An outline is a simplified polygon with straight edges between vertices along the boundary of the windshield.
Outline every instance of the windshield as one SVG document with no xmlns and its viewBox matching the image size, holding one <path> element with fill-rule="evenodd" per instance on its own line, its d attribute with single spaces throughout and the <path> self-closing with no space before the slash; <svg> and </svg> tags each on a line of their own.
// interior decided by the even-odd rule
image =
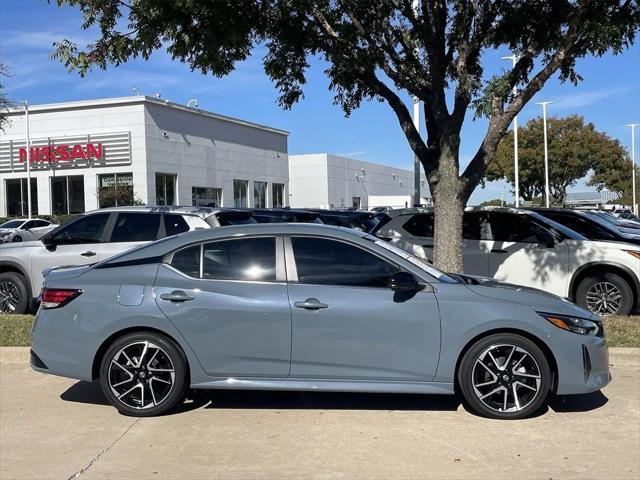
<svg viewBox="0 0 640 480">
<path fill-rule="evenodd" d="M 20 227 L 25 221 L 23 220 L 11 220 L 1 224 L 0 223 L 0 228 L 7 228 L 7 229 Z"/>
<path fill-rule="evenodd" d="M 440 281 L 446 283 L 461 283 L 455 279 L 434 267 L 425 260 L 420 258 L 385 241 L 367 234 L 364 238 L 373 242 L 377 245 L 393 253 L 410 262 L 414 265 Z"/>
</svg>

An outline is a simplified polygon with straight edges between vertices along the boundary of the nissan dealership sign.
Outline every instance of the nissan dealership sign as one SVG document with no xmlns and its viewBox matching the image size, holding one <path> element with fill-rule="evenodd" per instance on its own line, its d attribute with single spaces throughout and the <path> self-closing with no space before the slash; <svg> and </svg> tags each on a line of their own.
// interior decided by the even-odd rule
<svg viewBox="0 0 640 480">
<path fill-rule="evenodd" d="M 38 170 L 74 168 L 91 166 L 95 167 L 131 164 L 131 145 L 129 132 L 118 132 L 116 133 L 106 133 L 59 137 L 35 138 L 30 140 L 29 154 L 27 156 L 26 142 L 16 140 L 0 141 L 0 172 L 9 172 L 22 171 L 26 169 L 27 157 L 31 169 Z"/>
</svg>

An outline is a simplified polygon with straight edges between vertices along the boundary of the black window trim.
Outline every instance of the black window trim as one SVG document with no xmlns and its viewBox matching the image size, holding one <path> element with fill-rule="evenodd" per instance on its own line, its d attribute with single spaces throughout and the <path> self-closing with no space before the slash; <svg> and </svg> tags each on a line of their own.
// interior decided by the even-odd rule
<svg viewBox="0 0 640 480">
<path fill-rule="evenodd" d="M 210 239 L 202 242 L 202 240 L 185 245 L 165 255 L 162 262 L 165 266 L 187 278 L 200 281 L 213 282 L 226 282 L 260 284 L 286 284 L 287 280 L 286 276 L 285 267 L 283 239 L 281 234 L 252 234 Z M 203 260 L 204 252 L 204 245 L 217 242 L 239 240 L 253 239 L 254 238 L 275 238 L 276 281 L 251 280 L 231 279 L 223 279 L 203 278 L 203 273 L 204 264 Z M 172 265 L 173 257 L 176 253 L 186 249 L 198 245 L 200 246 L 200 254 L 199 277 L 193 277 L 179 270 Z"/>
<path fill-rule="evenodd" d="M 307 283 L 298 282 L 297 267 L 291 239 L 296 237 L 315 238 L 339 242 L 363 250 L 396 267 L 402 272 L 407 272 L 415 276 L 420 284 L 424 284 L 419 277 L 398 263 L 389 259 L 375 251 L 359 244 L 344 239 L 326 235 L 318 234 L 299 234 L 284 234 L 284 240 L 285 254 L 287 282 L 292 284 L 324 287 L 345 288 L 374 289 L 378 291 L 382 289 L 386 289 L 389 287 L 381 287 L 349 285 L 348 286 L 336 284 L 335 285 Z"/>
</svg>

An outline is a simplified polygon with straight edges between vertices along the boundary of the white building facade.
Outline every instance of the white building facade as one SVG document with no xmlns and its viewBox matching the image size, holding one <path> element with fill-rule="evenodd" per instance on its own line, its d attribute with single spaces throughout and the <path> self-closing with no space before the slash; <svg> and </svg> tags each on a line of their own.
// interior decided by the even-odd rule
<svg viewBox="0 0 640 480">
<path fill-rule="evenodd" d="M 220 115 L 150 97 L 130 97 L 29 106 L 30 163 L 32 213 L 40 215 L 72 214 L 109 206 L 130 204 L 224 206 L 229 207 L 282 207 L 288 205 L 288 133 L 282 130 Z M 9 113 L 10 125 L 0 136 L 0 216 L 27 216 L 27 163 L 25 117 L 23 110 Z"/>
<path fill-rule="evenodd" d="M 290 206 L 295 207 L 337 208 L 342 207 L 369 209 L 376 207 L 388 207 L 399 208 L 412 207 L 415 203 L 430 204 L 431 200 L 427 183 L 423 173 L 421 177 L 421 202 L 414 202 L 414 171 L 325 153 L 318 154 L 289 155 Z"/>
</svg>

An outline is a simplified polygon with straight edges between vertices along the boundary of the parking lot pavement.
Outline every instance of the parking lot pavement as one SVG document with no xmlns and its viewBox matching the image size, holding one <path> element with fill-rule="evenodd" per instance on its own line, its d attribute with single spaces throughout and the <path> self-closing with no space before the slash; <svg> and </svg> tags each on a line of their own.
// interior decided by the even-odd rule
<svg viewBox="0 0 640 480">
<path fill-rule="evenodd" d="M 455 398 L 430 396 L 263 392 L 204 392 L 196 396 L 177 413 L 160 418 L 140 419 L 121 416 L 106 403 L 95 385 L 36 373 L 28 367 L 28 349 L 2 348 L 0 359 L 0 479 L 27 478 L 136 479 L 190 478 L 446 478 L 640 478 L 640 349 L 611 349 L 613 381 L 602 393 L 555 399 L 551 409 L 538 417 L 522 421 L 490 421 L 469 414 Z"/>
</svg>

